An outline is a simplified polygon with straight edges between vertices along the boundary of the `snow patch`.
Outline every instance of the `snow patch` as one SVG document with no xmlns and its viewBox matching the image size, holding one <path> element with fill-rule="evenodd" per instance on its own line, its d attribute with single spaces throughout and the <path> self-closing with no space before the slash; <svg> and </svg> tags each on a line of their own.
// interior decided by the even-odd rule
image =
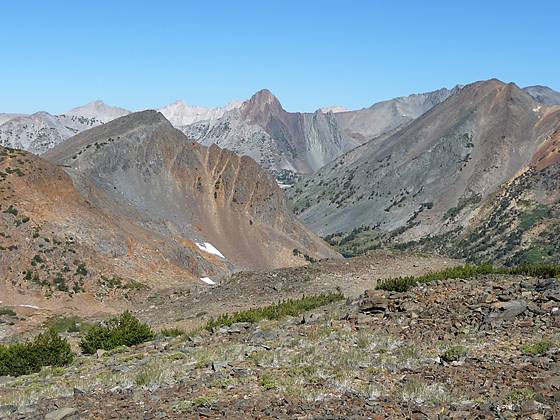
<svg viewBox="0 0 560 420">
<path fill-rule="evenodd" d="M 35 309 L 41 309 L 37 306 L 28 304 L 21 304 L 17 306 L 22 307 L 23 307 Z"/>
<path fill-rule="evenodd" d="M 215 285 L 216 284 L 213 280 L 208 277 L 203 277 L 201 278 L 200 279 L 200 280 L 207 284 L 211 285 Z"/>
<path fill-rule="evenodd" d="M 533 112 L 539 112 L 542 107 L 543 106 L 537 106 L 537 107 L 532 109 Z"/>
<path fill-rule="evenodd" d="M 205 252 L 218 256 L 225 259 L 225 256 L 215 247 L 210 243 L 206 242 L 204 243 L 200 242 L 202 243 L 197 242 L 196 244 L 198 248 Z"/>
</svg>

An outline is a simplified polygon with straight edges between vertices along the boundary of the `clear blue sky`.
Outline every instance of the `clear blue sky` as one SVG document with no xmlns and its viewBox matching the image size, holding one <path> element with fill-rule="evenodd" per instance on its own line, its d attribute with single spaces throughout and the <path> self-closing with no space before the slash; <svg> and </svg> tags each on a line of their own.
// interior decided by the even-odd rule
<svg viewBox="0 0 560 420">
<path fill-rule="evenodd" d="M 221 1 L 19 0 L 1 2 L 0 112 L 31 112 L 42 110 L 58 113 L 98 98 L 133 110 L 158 107 L 181 98 L 192 104 L 220 106 L 234 99 L 245 99 L 260 88 L 269 88 L 288 110 L 312 111 L 321 106 L 336 105 L 359 108 L 387 98 L 495 77 L 521 85 L 544 84 L 560 91 L 560 43 L 558 33 L 559 1 L 456 1 L 454 0 L 350 1 L 228 0 Z"/>
</svg>

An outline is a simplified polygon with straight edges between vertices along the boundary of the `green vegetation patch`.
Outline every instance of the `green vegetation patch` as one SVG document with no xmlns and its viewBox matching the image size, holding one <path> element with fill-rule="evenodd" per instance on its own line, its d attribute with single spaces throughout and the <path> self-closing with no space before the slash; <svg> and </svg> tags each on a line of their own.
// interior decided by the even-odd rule
<svg viewBox="0 0 560 420">
<path fill-rule="evenodd" d="M 350 233 L 336 233 L 326 236 L 324 239 L 340 253 L 347 258 L 357 256 L 380 247 L 382 239 L 382 235 L 379 230 L 368 226 L 362 226 L 353 229 Z"/>
<path fill-rule="evenodd" d="M 90 327 L 85 335 L 80 342 L 80 347 L 85 354 L 93 354 L 99 349 L 110 350 L 120 346 L 131 346 L 155 339 L 155 335 L 150 326 L 141 322 L 128 311 L 126 311 L 121 316 L 111 319 L 104 323 Z"/>
<path fill-rule="evenodd" d="M 525 231 L 530 229 L 538 222 L 550 216 L 551 214 L 551 209 L 547 206 L 542 204 L 538 204 L 533 208 L 529 211 L 525 212 L 520 215 L 520 219 L 519 230 Z"/>
<path fill-rule="evenodd" d="M 467 356 L 469 351 L 467 347 L 460 345 L 456 345 L 451 347 L 444 352 L 441 357 L 445 362 L 449 363 L 453 362 L 458 361 Z"/>
<path fill-rule="evenodd" d="M 420 276 L 412 276 L 391 278 L 379 281 L 377 289 L 390 291 L 403 292 L 422 283 L 452 279 L 467 279 L 490 274 L 517 275 L 524 275 L 541 278 L 560 277 L 560 265 L 524 265 L 508 268 L 495 267 L 486 263 L 482 265 L 466 265 L 454 267 L 449 269 Z"/>
<path fill-rule="evenodd" d="M 16 317 L 16 312 L 12 309 L 10 308 L 0 307 L 0 316 L 2 315 L 7 316 Z"/>
<path fill-rule="evenodd" d="M 296 316 L 307 311 L 344 299 L 344 296 L 339 292 L 325 293 L 313 296 L 303 297 L 299 299 L 291 299 L 265 307 L 251 309 L 230 314 L 225 314 L 215 319 L 210 319 L 207 323 L 205 327 L 208 331 L 212 331 L 216 328 L 223 326 L 230 326 L 235 323 L 242 322 L 246 322 L 255 323 L 265 319 L 272 320 L 277 320 L 287 316 Z"/>
<path fill-rule="evenodd" d="M 533 343 L 522 346 L 521 350 L 524 354 L 533 356 L 537 356 L 545 353 L 552 348 L 553 344 L 550 340 L 542 340 Z"/>
<path fill-rule="evenodd" d="M 19 376 L 38 372 L 45 366 L 61 367 L 70 364 L 73 360 L 74 356 L 67 340 L 60 337 L 55 329 L 50 329 L 46 332 L 39 335 L 32 341 L 7 345 L 0 345 L 0 376 L 10 375 L 11 376 Z"/>
<path fill-rule="evenodd" d="M 91 324 L 84 321 L 80 318 L 76 316 L 71 316 L 67 317 L 58 317 L 50 319 L 46 324 L 49 328 L 53 329 L 58 333 L 68 332 L 73 333 L 78 332 L 85 331 L 91 327 Z"/>
</svg>

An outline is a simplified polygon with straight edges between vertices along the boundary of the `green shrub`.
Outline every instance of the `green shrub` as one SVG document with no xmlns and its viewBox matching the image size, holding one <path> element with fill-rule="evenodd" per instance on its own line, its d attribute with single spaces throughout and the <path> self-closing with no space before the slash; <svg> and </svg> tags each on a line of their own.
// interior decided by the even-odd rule
<svg viewBox="0 0 560 420">
<path fill-rule="evenodd" d="M 17 376 L 39 372 L 43 366 L 48 366 L 59 367 L 68 365 L 72 362 L 74 357 L 69 344 L 66 339 L 61 338 L 54 329 L 49 329 L 48 331 L 37 336 L 33 341 L 8 345 L 0 345 L 0 376 L 8 375 Z"/>
<path fill-rule="evenodd" d="M 519 275 L 523 275 L 541 278 L 560 277 L 560 265 L 544 265 L 546 264 L 525 265 L 508 268 L 495 267 L 489 264 L 481 265 L 466 265 L 454 267 L 449 269 L 420 276 L 399 277 L 380 280 L 376 288 L 390 291 L 403 292 L 422 283 L 427 283 L 438 280 L 457 279 L 467 279 L 489 274 Z"/>
<path fill-rule="evenodd" d="M 3 213 L 10 214 L 17 216 L 18 214 L 18 210 L 13 205 L 9 205 L 8 209 L 4 210 Z"/>
<path fill-rule="evenodd" d="M 79 263 L 75 273 L 77 275 L 86 276 L 88 272 L 86 268 L 85 263 Z"/>
<path fill-rule="evenodd" d="M 465 357 L 468 353 L 468 348 L 464 346 L 460 345 L 456 345 L 451 347 L 445 351 L 441 357 L 444 361 L 449 363 L 452 362 L 457 361 Z"/>
<path fill-rule="evenodd" d="M 529 344 L 525 345 L 521 347 L 521 351 L 526 355 L 537 356 L 545 353 L 552 348 L 553 344 L 551 341 L 546 340 L 542 340 Z"/>
<path fill-rule="evenodd" d="M 235 323 L 242 322 L 246 322 L 255 323 L 263 319 L 276 320 L 286 316 L 295 316 L 312 309 L 343 299 L 345 297 L 339 292 L 333 293 L 325 293 L 314 296 L 304 297 L 300 299 L 290 299 L 270 306 L 242 311 L 231 314 L 225 314 L 215 319 L 210 319 L 206 325 L 206 329 L 210 331 L 221 326 L 230 326 Z"/>
<path fill-rule="evenodd" d="M 141 322 L 128 311 L 126 311 L 119 317 L 114 318 L 110 320 L 103 325 L 102 324 L 90 327 L 80 343 L 81 350 L 87 354 L 93 354 L 99 349 L 110 350 L 120 346 L 131 346 L 152 340 L 156 337 L 149 325 Z"/>
<path fill-rule="evenodd" d="M 14 317 L 16 316 L 16 312 L 12 309 L 3 307 L 0 307 L 0 315 L 4 315 Z"/>
</svg>

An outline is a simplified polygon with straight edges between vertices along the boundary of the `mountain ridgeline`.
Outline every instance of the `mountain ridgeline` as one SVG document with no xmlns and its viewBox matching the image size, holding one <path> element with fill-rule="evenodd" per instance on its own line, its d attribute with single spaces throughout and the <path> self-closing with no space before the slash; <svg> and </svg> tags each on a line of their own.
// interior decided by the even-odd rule
<svg viewBox="0 0 560 420">
<path fill-rule="evenodd" d="M 221 108 L 190 106 L 180 100 L 160 109 L 162 114 L 134 113 L 96 101 L 55 116 L 42 111 L 31 115 L 0 114 L 0 145 L 41 154 L 67 171 L 81 196 L 115 220 L 133 213 L 135 223 L 161 236 L 165 255 L 185 261 L 186 251 L 173 245 L 178 236 L 218 242 L 231 256 L 215 270 L 198 269 L 191 258 L 187 264 L 196 274 L 229 272 L 234 267 L 252 267 L 259 262 L 266 266 L 281 260 L 283 265 L 299 255 L 333 255 L 301 225 L 293 225 L 288 206 L 271 179 L 288 191 L 294 210 L 302 221 L 348 256 L 381 246 L 415 247 L 485 262 L 495 258 L 502 263 L 549 261 L 557 255 L 557 248 L 543 245 L 556 235 L 556 185 L 551 178 L 556 173 L 560 94 L 545 86 L 518 87 L 495 79 L 378 102 L 370 107 L 352 111 L 336 105 L 311 113 L 287 112 L 270 90 L 260 90 L 247 100 L 233 102 Z M 268 242 L 269 235 L 283 243 L 282 257 L 260 254 L 252 238 Z M 169 139 L 166 144 L 150 141 L 146 145 L 157 149 L 140 149 L 145 137 Z M 170 145 L 190 156 L 188 161 L 169 155 Z M 250 183 L 261 167 L 275 178 L 259 176 L 259 185 Z M 135 133 L 134 147 L 122 140 L 128 132 Z M 240 228 L 247 216 L 255 236 Z M 477 230 L 491 234 L 495 241 L 475 234 Z M 177 172 L 174 164 L 180 162 L 190 169 Z M 258 216 L 263 217 L 261 229 L 256 229 Z M 259 200 L 247 206 L 248 195 Z M 507 225 L 495 226 L 505 220 Z"/>
<path fill-rule="evenodd" d="M 349 254 L 388 244 L 437 250 L 479 261 L 497 260 L 504 263 L 545 261 L 559 256 L 555 246 L 532 250 L 536 244 L 546 242 L 547 235 L 556 235 L 557 207 L 557 184 L 553 179 L 560 149 L 557 145 L 560 126 L 560 107 L 544 105 L 516 85 L 490 80 L 465 86 L 395 133 L 369 142 L 335 160 L 310 177 L 303 180 L 290 191 L 296 212 L 306 224 L 335 244 L 345 244 Z"/>
<path fill-rule="evenodd" d="M 282 191 L 273 178 L 248 157 L 241 157 L 215 146 L 208 148 L 188 139 L 157 111 L 145 111 L 127 115 L 74 136 L 40 157 L 13 149 L 2 149 L 2 230 L 0 264 L 6 284 L 5 292 L 29 289 L 39 296 L 75 294 L 80 300 L 114 289 L 127 290 L 139 285 L 156 288 L 189 282 L 198 286 L 202 281 L 217 282 L 232 271 L 262 269 L 306 264 L 308 260 L 338 256 L 326 244 L 294 218 Z"/>
<path fill-rule="evenodd" d="M 360 144 L 341 130 L 333 113 L 324 113 L 320 111 L 313 113 L 291 113 L 284 110 L 276 97 L 269 90 L 261 90 L 238 107 L 225 113 L 221 118 L 203 121 L 179 128 L 189 137 L 205 145 L 216 144 L 240 154 L 251 156 L 263 167 L 277 174 L 283 170 L 298 174 L 307 174 L 315 171 L 342 154 Z"/>
</svg>

